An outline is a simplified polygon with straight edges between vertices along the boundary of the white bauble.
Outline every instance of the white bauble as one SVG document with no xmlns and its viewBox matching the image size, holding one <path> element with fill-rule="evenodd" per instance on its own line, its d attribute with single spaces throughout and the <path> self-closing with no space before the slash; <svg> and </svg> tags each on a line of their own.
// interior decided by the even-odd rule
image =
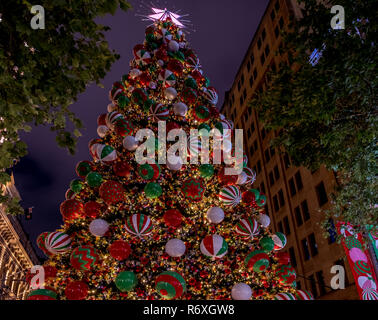
<svg viewBox="0 0 378 320">
<path fill-rule="evenodd" d="M 109 229 L 109 225 L 105 220 L 101 219 L 94 219 L 89 225 L 89 229 L 92 235 L 100 237 L 104 235 L 108 230 Z"/>
<path fill-rule="evenodd" d="M 113 104 L 109 104 L 107 107 L 107 111 L 110 112 L 115 111 L 117 107 L 115 107 L 117 106 Z"/>
<path fill-rule="evenodd" d="M 249 285 L 248 285 L 244 283 L 237 283 L 239 284 L 235 284 L 232 288 L 231 295 L 233 300 L 248 300 L 251 298 L 252 294 L 252 290 Z"/>
<path fill-rule="evenodd" d="M 211 223 L 217 224 L 223 221 L 224 217 L 224 212 L 221 208 L 217 207 L 211 207 L 207 212 L 206 216 L 208 221 Z"/>
<path fill-rule="evenodd" d="M 247 179 L 247 175 L 243 170 L 242 173 L 238 175 L 238 179 L 236 183 L 240 185 L 242 185 L 246 183 Z"/>
<path fill-rule="evenodd" d="M 137 149 L 138 145 L 138 143 L 134 136 L 126 136 L 123 141 L 123 147 L 129 151 L 135 151 Z"/>
<path fill-rule="evenodd" d="M 177 171 L 181 169 L 183 164 L 181 157 L 175 156 L 168 156 L 167 159 L 167 165 L 168 169 L 172 170 L 173 171 Z"/>
<path fill-rule="evenodd" d="M 104 125 L 100 125 L 99 127 L 98 125 L 97 131 L 97 135 L 98 133 L 99 137 L 103 138 L 109 130 L 109 128 L 108 127 Z"/>
<path fill-rule="evenodd" d="M 183 117 L 187 114 L 188 110 L 188 109 L 187 105 L 181 102 L 177 102 L 179 103 L 175 103 L 173 107 L 175 115 L 181 116 Z"/>
<path fill-rule="evenodd" d="M 259 214 L 257 218 L 257 221 L 265 228 L 267 228 L 270 224 L 270 220 L 269 216 L 268 216 L 264 214 Z"/>
<path fill-rule="evenodd" d="M 180 257 L 185 253 L 186 249 L 185 243 L 181 240 L 177 239 L 171 239 L 166 243 L 165 250 L 168 255 L 172 257 Z"/>
<path fill-rule="evenodd" d="M 225 139 L 224 141 L 223 139 L 222 148 L 225 153 L 230 153 L 232 149 L 232 143 L 230 139 Z"/>
<path fill-rule="evenodd" d="M 134 68 L 135 69 L 130 70 L 130 73 L 129 74 L 132 79 L 134 79 L 142 74 L 142 71 L 138 69 Z"/>
<path fill-rule="evenodd" d="M 167 88 L 166 88 L 164 92 L 166 99 L 171 100 L 171 101 L 175 99 L 177 96 L 177 92 L 175 88 L 171 87 Z"/>
<path fill-rule="evenodd" d="M 176 52 L 180 49 L 180 47 L 179 43 L 173 40 L 171 40 L 168 45 L 168 47 L 169 51 Z"/>
</svg>

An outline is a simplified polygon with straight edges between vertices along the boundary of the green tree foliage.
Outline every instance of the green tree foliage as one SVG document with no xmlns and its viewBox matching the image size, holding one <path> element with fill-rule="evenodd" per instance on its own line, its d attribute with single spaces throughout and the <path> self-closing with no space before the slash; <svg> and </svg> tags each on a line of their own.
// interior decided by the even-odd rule
<svg viewBox="0 0 378 320">
<path fill-rule="evenodd" d="M 315 0 L 301 1 L 303 18 L 292 23 L 283 35 L 283 46 L 278 53 L 285 59 L 276 73 L 268 73 L 267 90 L 256 95 L 251 102 L 251 106 L 257 109 L 260 117 L 269 129 L 282 130 L 280 136 L 273 141 L 274 145 L 288 152 L 296 166 L 302 165 L 314 170 L 323 164 L 329 169 L 337 172 L 337 189 L 333 197 L 332 215 L 355 225 L 377 225 L 377 155 L 377 38 L 377 2 L 369 0 L 352 1 L 346 0 L 329 1 L 327 7 Z M 332 30 L 330 23 L 333 16 L 329 7 L 334 5 L 342 5 L 345 10 L 345 30 Z M 309 63 L 309 57 L 316 48 L 320 54 L 318 63 Z"/>
<path fill-rule="evenodd" d="M 48 123 L 56 134 L 57 145 L 68 149 L 70 153 L 74 153 L 77 139 L 80 135 L 81 122 L 69 108 L 79 94 L 85 91 L 87 84 L 94 83 L 100 85 L 100 81 L 119 56 L 109 48 L 103 34 L 111 28 L 95 22 L 95 18 L 109 14 L 114 14 L 119 7 L 126 11 L 130 6 L 126 0 L 42 0 L 35 3 L 24 0 L 0 0 L 0 138 L 0 185 L 11 179 L 4 169 L 12 167 L 16 161 L 27 153 L 27 146 L 19 137 L 20 131 L 31 131 L 30 124 L 39 125 Z M 36 4 L 42 5 L 45 11 L 45 29 L 32 29 L 30 22 L 34 16 L 31 12 L 31 7 Z M 5 196 L 1 196 L 0 201 L 9 205 L 10 211 L 17 212 L 17 206 Z"/>
</svg>

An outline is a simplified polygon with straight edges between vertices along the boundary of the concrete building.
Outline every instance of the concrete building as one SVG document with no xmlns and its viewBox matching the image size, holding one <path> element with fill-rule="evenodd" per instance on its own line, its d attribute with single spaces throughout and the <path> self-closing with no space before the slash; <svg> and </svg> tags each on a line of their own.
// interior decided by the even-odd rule
<svg viewBox="0 0 378 320">
<path fill-rule="evenodd" d="M 4 206 L 0 204 L 0 300 L 20 300 L 24 299 L 28 293 L 29 287 L 25 280 L 26 273 L 34 265 L 39 265 L 39 260 L 34 250 L 17 217 L 6 214 Z M 21 198 L 15 186 L 13 176 L 11 182 L 6 185 L 1 186 L 1 191 L 14 197 Z"/>
<path fill-rule="evenodd" d="M 351 271 L 347 262 L 342 259 L 345 255 L 342 247 L 335 242 L 335 230 L 330 230 L 331 236 L 328 240 L 323 235 L 324 231 L 319 224 L 325 217 L 319 211 L 330 207 L 330 192 L 336 183 L 334 174 L 323 168 L 313 172 L 301 167 L 292 167 L 288 156 L 279 154 L 274 148 L 270 147 L 270 140 L 279 134 L 279 132 L 267 131 L 259 120 L 256 111 L 246 105 L 256 91 L 266 89 L 266 75 L 269 70 L 275 71 L 283 59 L 275 54 L 282 42 L 280 31 L 287 26 L 290 17 L 300 18 L 300 11 L 294 0 L 271 0 L 269 3 L 230 89 L 226 94 L 222 112 L 226 117 L 235 122 L 235 128 L 243 128 L 245 148 L 249 161 L 249 167 L 254 169 L 258 175 L 254 186 L 267 196 L 266 212 L 270 215 L 273 230 L 283 232 L 287 237 L 286 251 L 290 253 L 292 265 L 296 268 L 298 288 L 310 290 L 315 295 L 316 299 L 359 299 Z M 345 290 L 333 290 L 330 286 L 331 278 L 336 275 L 330 272 L 332 265 L 345 265 L 346 277 Z"/>
</svg>

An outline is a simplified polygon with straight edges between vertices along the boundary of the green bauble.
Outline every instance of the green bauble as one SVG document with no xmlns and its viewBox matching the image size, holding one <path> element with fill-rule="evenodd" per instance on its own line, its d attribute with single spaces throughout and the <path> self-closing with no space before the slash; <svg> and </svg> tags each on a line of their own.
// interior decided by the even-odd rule
<svg viewBox="0 0 378 320">
<path fill-rule="evenodd" d="M 151 99 L 147 99 L 144 104 L 143 107 L 143 108 L 145 112 L 149 112 L 150 108 L 155 102 L 155 101 Z"/>
<path fill-rule="evenodd" d="M 119 106 L 119 107 L 123 108 L 127 107 L 130 103 L 130 99 L 126 96 L 125 95 L 121 95 L 117 100 L 117 102 Z"/>
<path fill-rule="evenodd" d="M 134 272 L 130 271 L 123 271 L 118 274 L 115 280 L 116 287 L 121 291 L 123 292 L 130 291 L 137 285 L 138 281 L 138 280 Z"/>
<path fill-rule="evenodd" d="M 102 185 L 103 178 L 102 180 L 102 175 L 96 172 L 91 172 L 86 176 L 86 180 L 89 186 L 92 187 L 100 187 L 101 183 Z"/>
<path fill-rule="evenodd" d="M 73 179 L 75 180 L 72 180 L 70 184 L 70 188 L 73 192 L 77 193 L 81 191 L 82 190 L 84 186 L 82 181 L 77 179 Z"/>
<path fill-rule="evenodd" d="M 219 130 L 220 134 L 224 135 L 223 134 L 223 124 L 221 122 L 218 122 L 215 124 L 215 128 Z"/>
<path fill-rule="evenodd" d="M 209 87 L 210 85 L 210 81 L 206 76 L 205 78 L 205 87 Z"/>
<path fill-rule="evenodd" d="M 210 113 L 207 107 L 205 106 L 200 106 L 202 105 L 195 107 L 195 113 L 196 117 L 202 120 L 208 119 L 210 115 Z"/>
<path fill-rule="evenodd" d="M 158 183 L 150 182 L 145 186 L 144 191 L 147 197 L 151 199 L 158 198 L 162 193 L 162 189 L 160 185 Z"/>
<path fill-rule="evenodd" d="M 265 237 L 261 239 L 259 243 L 263 250 L 269 252 L 273 250 L 274 248 L 274 241 L 269 237 Z"/>
<path fill-rule="evenodd" d="M 199 131 L 199 135 L 202 136 L 209 136 L 210 132 L 211 129 L 209 125 L 205 123 L 202 123 L 198 128 Z"/>
<path fill-rule="evenodd" d="M 204 164 L 199 167 L 199 171 L 202 178 L 211 178 L 213 176 L 214 172 L 214 167 L 210 164 Z"/>
<path fill-rule="evenodd" d="M 186 79 L 185 82 L 185 86 L 188 87 L 192 88 L 193 89 L 197 89 L 197 84 L 195 79 L 191 77 L 190 77 Z"/>
<path fill-rule="evenodd" d="M 155 41 L 156 39 L 154 35 L 155 34 L 150 34 L 152 33 L 146 35 L 146 41 L 150 43 Z"/>
</svg>

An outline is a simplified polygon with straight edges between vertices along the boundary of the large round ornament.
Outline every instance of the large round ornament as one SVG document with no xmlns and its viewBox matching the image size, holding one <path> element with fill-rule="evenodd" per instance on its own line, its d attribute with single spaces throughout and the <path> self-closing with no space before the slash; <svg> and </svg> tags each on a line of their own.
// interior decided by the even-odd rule
<svg viewBox="0 0 378 320">
<path fill-rule="evenodd" d="M 102 115 L 98 116 L 97 120 L 97 124 L 100 126 L 102 125 L 106 126 L 106 120 L 107 114 L 100 114 Z"/>
<path fill-rule="evenodd" d="M 224 212 L 221 208 L 217 207 L 212 207 L 207 211 L 206 216 L 207 219 L 210 223 L 217 224 L 221 223 L 224 219 Z"/>
<path fill-rule="evenodd" d="M 161 171 L 159 164 L 155 163 L 156 164 L 151 164 L 145 163 L 147 164 L 140 165 L 138 169 L 139 176 L 144 180 L 151 181 L 157 180 L 159 178 Z"/>
<path fill-rule="evenodd" d="M 254 170 L 247 167 L 246 167 L 242 169 L 244 170 L 243 171 L 246 175 L 247 179 L 245 183 L 246 184 L 253 184 L 255 182 L 256 178 L 256 172 Z"/>
<path fill-rule="evenodd" d="M 165 98 L 171 101 L 175 99 L 176 99 L 177 95 L 177 93 L 176 89 L 172 87 L 169 87 L 164 90 L 164 92 Z"/>
<path fill-rule="evenodd" d="M 201 152 L 202 148 L 201 139 L 197 136 L 190 136 L 189 135 L 187 144 L 188 150 L 188 155 L 192 157 L 197 157 Z"/>
<path fill-rule="evenodd" d="M 47 250 L 46 247 L 46 241 L 47 237 L 49 234 L 49 232 L 42 232 L 38 237 L 36 241 L 38 247 L 42 250 L 45 255 L 50 256 L 53 254 Z"/>
<path fill-rule="evenodd" d="M 102 183 L 103 179 L 102 180 L 102 175 L 97 172 L 91 172 L 86 176 L 86 180 L 89 186 L 95 188 L 99 187 Z"/>
<path fill-rule="evenodd" d="M 85 178 L 88 173 L 92 171 L 92 164 L 88 161 L 81 161 L 76 165 L 76 169 L 75 170 L 77 174 L 80 178 Z"/>
<path fill-rule="evenodd" d="M 57 298 L 57 293 L 51 288 L 47 288 L 47 287 L 43 289 L 37 289 L 30 292 L 27 297 L 27 300 L 56 300 Z"/>
<path fill-rule="evenodd" d="M 147 65 L 151 63 L 151 56 L 150 54 L 142 44 L 141 44 L 134 46 L 133 52 L 136 65 L 137 64 L 143 66 Z"/>
<path fill-rule="evenodd" d="M 274 240 L 274 250 L 278 251 L 284 248 L 287 242 L 286 236 L 282 233 L 281 232 L 276 232 L 272 237 L 273 242 Z"/>
<path fill-rule="evenodd" d="M 170 170 L 174 171 L 178 171 L 182 168 L 183 164 L 181 157 L 176 156 L 170 157 L 172 156 L 168 156 L 167 159 L 167 168 Z"/>
<path fill-rule="evenodd" d="M 115 240 L 109 247 L 109 252 L 111 256 L 115 259 L 119 261 L 122 261 L 128 258 L 131 252 L 131 248 L 129 244 L 125 241 L 123 240 Z"/>
<path fill-rule="evenodd" d="M 179 273 L 172 271 L 165 271 L 160 274 L 156 279 L 156 290 L 162 298 L 170 300 L 172 299 L 176 299 L 182 296 L 182 295 L 186 290 L 186 284 L 184 278 Z"/>
<path fill-rule="evenodd" d="M 123 177 L 129 178 L 131 175 L 131 167 L 128 163 L 127 161 L 120 161 L 113 164 L 113 170 L 116 176 Z"/>
<path fill-rule="evenodd" d="M 176 77 L 180 77 L 182 75 L 184 68 L 181 62 L 175 59 L 171 59 L 166 67 L 174 73 Z"/>
<path fill-rule="evenodd" d="M 264 238 L 260 239 L 259 244 L 264 251 L 269 252 L 273 250 L 274 248 L 274 243 L 271 237 L 262 237 Z"/>
<path fill-rule="evenodd" d="M 158 80 L 162 85 L 165 88 L 174 86 L 176 82 L 176 77 L 173 72 L 167 69 L 165 70 L 163 70 L 159 73 Z"/>
<path fill-rule="evenodd" d="M 185 198 L 191 201 L 197 202 L 201 201 L 202 198 L 205 191 L 205 187 L 202 180 L 193 178 L 189 178 L 182 183 L 181 193 L 185 196 Z"/>
<path fill-rule="evenodd" d="M 84 210 L 85 216 L 92 218 L 96 218 L 100 215 L 102 206 L 98 202 L 94 201 L 90 201 L 84 204 Z"/>
<path fill-rule="evenodd" d="M 296 298 L 299 300 L 314 300 L 314 298 L 311 292 L 310 292 L 306 290 L 297 290 L 296 293 Z"/>
<path fill-rule="evenodd" d="M 288 252 L 277 252 L 276 251 L 275 256 L 278 260 L 278 263 L 282 265 L 286 265 L 290 264 L 290 256 Z"/>
<path fill-rule="evenodd" d="M 78 179 L 75 179 L 70 182 L 70 188 L 74 193 L 78 193 L 79 192 L 83 189 L 84 185 L 82 181 Z"/>
<path fill-rule="evenodd" d="M 160 197 L 162 194 L 162 190 L 161 186 L 157 183 L 153 182 L 148 182 L 150 183 L 147 183 L 144 189 L 144 191 L 147 197 L 151 199 L 154 199 Z"/>
<path fill-rule="evenodd" d="M 134 136 L 126 136 L 123 141 L 123 145 L 126 150 L 131 151 L 135 151 L 138 147 L 138 142 L 135 138 Z"/>
<path fill-rule="evenodd" d="M 192 105 L 196 102 L 197 98 L 197 91 L 189 87 L 187 87 L 183 89 L 181 95 L 183 101 L 188 105 Z"/>
<path fill-rule="evenodd" d="M 72 267 L 77 270 L 84 271 L 88 271 L 92 269 L 98 261 L 99 257 L 96 249 L 90 246 L 86 245 L 78 247 L 76 247 L 72 252 L 70 258 L 70 262 Z"/>
<path fill-rule="evenodd" d="M 180 226 L 182 222 L 183 218 L 183 217 L 179 210 L 175 209 L 171 209 L 167 210 L 163 217 L 164 221 L 167 226 L 176 228 Z"/>
<path fill-rule="evenodd" d="M 101 163 L 106 164 L 110 164 L 116 160 L 117 158 L 117 154 L 116 150 L 112 147 L 108 145 L 100 144 L 98 144 L 96 148 L 94 150 L 95 160 L 99 160 Z"/>
<path fill-rule="evenodd" d="M 126 219 L 125 224 L 126 231 L 131 234 L 141 238 L 142 237 L 147 236 L 151 234 L 153 230 L 153 225 L 151 219 L 147 215 L 137 213 L 139 214 L 134 214 Z"/>
<path fill-rule="evenodd" d="M 94 219 L 89 225 L 89 230 L 91 234 L 97 237 L 101 237 L 105 235 L 105 234 L 109 229 L 109 225 L 105 220 L 101 219 Z"/>
<path fill-rule="evenodd" d="M 169 256 L 174 257 L 180 257 L 185 253 L 186 249 L 185 243 L 182 240 L 178 239 L 171 239 L 166 243 L 165 250 L 165 251 Z"/>
<path fill-rule="evenodd" d="M 137 276 L 136 276 L 134 272 L 130 271 L 121 271 L 117 276 L 115 280 L 116 287 L 122 292 L 125 292 L 130 291 L 134 289 L 138 282 Z"/>
<path fill-rule="evenodd" d="M 239 204 L 239 203 L 241 199 L 241 194 L 240 190 L 237 186 L 231 185 L 232 186 L 227 186 L 221 189 L 220 193 L 219 194 L 219 198 L 226 206 L 230 206 L 234 207 Z"/>
<path fill-rule="evenodd" d="M 71 240 L 69 236 L 62 232 L 56 231 L 48 234 L 45 241 L 45 246 L 48 251 L 53 254 L 63 253 L 67 251 L 71 248 Z"/>
<path fill-rule="evenodd" d="M 256 250 L 249 253 L 244 261 L 246 266 L 248 270 L 260 273 L 268 268 L 270 264 L 269 259 L 269 257 L 265 251 L 260 250 Z"/>
<path fill-rule="evenodd" d="M 161 104 L 153 104 L 150 108 L 149 112 L 152 119 L 152 120 L 156 122 L 160 121 L 164 121 L 168 120 L 169 115 L 169 111 L 168 107 Z"/>
<path fill-rule="evenodd" d="M 257 217 L 257 221 L 265 228 L 267 228 L 270 224 L 270 220 L 269 216 L 268 216 L 265 214 L 259 214 Z"/>
<path fill-rule="evenodd" d="M 211 235 L 209 235 L 204 238 L 201 242 L 200 247 L 201 252 L 206 256 L 216 259 L 222 258 L 227 253 L 228 249 L 228 245 L 224 238 L 219 235 L 215 234 Z"/>
<path fill-rule="evenodd" d="M 60 206 L 60 211 L 64 219 L 67 220 L 75 219 L 80 217 L 83 216 L 84 212 L 84 208 L 83 203 L 77 200 L 73 199 L 68 199 L 70 200 L 65 200 Z"/>
<path fill-rule="evenodd" d="M 214 169 L 213 165 L 209 164 L 204 164 L 199 167 L 199 171 L 202 178 L 206 178 L 208 179 L 212 177 L 214 173 Z"/>
<path fill-rule="evenodd" d="M 97 127 L 97 133 L 100 138 L 106 137 L 104 136 L 109 132 L 109 128 L 105 125 L 101 125 Z"/>
<path fill-rule="evenodd" d="M 65 294 L 68 300 L 85 300 L 88 294 L 88 286 L 85 282 L 81 281 L 73 281 L 68 284 L 65 290 Z"/>
<path fill-rule="evenodd" d="M 248 300 L 251 298 L 252 294 L 252 290 L 250 286 L 245 283 L 237 283 L 232 287 L 231 294 L 233 300 Z"/>
<path fill-rule="evenodd" d="M 226 174 L 226 170 L 230 168 L 226 168 L 224 167 L 219 171 L 218 176 L 218 178 L 219 182 L 223 185 L 233 185 L 237 183 L 238 177 L 239 176 L 235 175 Z"/>
<path fill-rule="evenodd" d="M 211 87 L 206 88 L 208 89 L 204 89 L 204 96 L 207 101 L 213 105 L 216 105 L 218 102 L 218 94 L 215 88 Z"/>
<path fill-rule="evenodd" d="M 106 204 L 111 205 L 120 202 L 124 200 L 124 190 L 123 186 L 119 183 L 115 181 L 107 181 L 102 183 L 99 189 L 99 194 Z"/>
<path fill-rule="evenodd" d="M 236 233 L 246 240 L 255 238 L 259 233 L 260 231 L 260 227 L 256 220 L 252 218 L 248 218 L 244 219 L 241 219 L 237 225 L 236 226 Z"/>
<path fill-rule="evenodd" d="M 133 134 L 134 130 L 133 124 L 129 121 L 125 119 L 118 120 L 114 127 L 114 129 L 117 135 L 123 137 L 125 137 Z"/>
<path fill-rule="evenodd" d="M 290 293 L 279 293 L 275 295 L 274 300 L 296 300 L 296 298 L 294 294 Z"/>
<path fill-rule="evenodd" d="M 106 123 L 106 124 L 110 129 L 114 130 L 115 124 L 119 121 L 125 118 L 124 117 L 121 113 L 120 113 L 116 111 L 111 111 L 113 112 L 108 113 L 105 119 Z"/>
<path fill-rule="evenodd" d="M 173 110 L 175 115 L 183 117 L 185 117 L 188 111 L 188 109 L 187 105 L 181 102 L 180 102 L 173 104 Z"/>
<path fill-rule="evenodd" d="M 278 279 L 281 284 L 282 285 L 286 286 L 290 286 L 294 284 L 296 279 L 296 273 L 294 268 L 290 265 L 281 265 L 281 266 L 276 272 Z"/>
</svg>

